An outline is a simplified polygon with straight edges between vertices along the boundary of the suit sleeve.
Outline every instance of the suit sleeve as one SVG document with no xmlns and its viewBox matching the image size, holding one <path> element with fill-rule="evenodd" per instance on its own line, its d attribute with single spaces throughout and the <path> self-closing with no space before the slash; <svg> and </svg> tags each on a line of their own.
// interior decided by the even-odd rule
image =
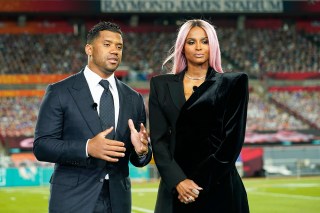
<svg viewBox="0 0 320 213">
<path fill-rule="evenodd" d="M 132 150 L 133 150 L 130 156 L 130 161 L 134 166 L 138 167 L 142 167 L 148 164 L 150 161 L 152 157 L 152 152 L 151 145 L 149 142 L 148 147 L 148 153 L 145 157 L 141 158 L 140 158 L 134 150 L 133 146 L 132 145 Z M 137 104 L 137 106 L 138 116 L 137 122 L 135 122 L 135 128 L 138 130 L 136 131 L 140 131 L 140 124 L 143 123 L 146 128 L 146 114 L 145 107 L 143 99 L 143 98 L 139 93 L 139 100 Z"/>
<path fill-rule="evenodd" d="M 240 153 L 244 142 L 246 125 L 247 113 L 248 97 L 249 99 L 248 90 L 248 78 L 246 74 L 241 74 L 234 79 L 231 86 L 230 91 L 232 92 L 225 94 L 229 96 L 226 99 L 227 102 L 225 106 L 223 118 L 223 126 L 222 128 L 224 135 L 223 139 L 221 139 L 221 144 L 217 151 L 211 155 L 208 159 L 200 168 L 196 173 L 194 177 L 194 180 L 201 185 L 205 187 L 211 184 L 215 184 L 234 167 L 236 161 Z"/>
<path fill-rule="evenodd" d="M 64 113 L 59 96 L 58 91 L 53 85 L 49 85 L 47 89 L 39 110 L 38 118 L 35 130 L 35 137 L 33 151 L 36 157 L 39 161 L 43 161 L 63 164 L 77 166 L 85 166 L 87 162 L 86 151 L 86 144 L 87 140 L 63 140 L 64 117 Z"/>
<path fill-rule="evenodd" d="M 174 190 L 177 184 L 187 178 L 183 171 L 176 162 L 170 150 L 170 138 L 173 130 L 175 129 L 170 126 L 163 112 L 157 92 L 156 88 L 158 88 L 155 83 L 154 79 L 151 79 L 150 84 L 149 109 L 150 115 L 149 114 L 151 143 L 153 148 L 154 156 L 155 161 L 160 174 L 162 179 L 167 186 L 170 190 Z"/>
</svg>

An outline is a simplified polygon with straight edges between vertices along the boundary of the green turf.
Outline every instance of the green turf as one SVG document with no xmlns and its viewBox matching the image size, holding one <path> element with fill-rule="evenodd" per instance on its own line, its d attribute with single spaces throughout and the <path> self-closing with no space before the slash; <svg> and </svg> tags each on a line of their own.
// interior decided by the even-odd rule
<svg viewBox="0 0 320 213">
<path fill-rule="evenodd" d="M 258 179 L 246 180 L 245 184 L 248 191 L 248 195 L 250 207 L 253 213 L 320 213 L 320 178 L 318 177 L 316 178 L 303 178 L 299 179 L 295 178 L 287 179 L 282 178 L 278 179 Z"/>
<path fill-rule="evenodd" d="M 250 208 L 252 213 L 320 213 L 320 177 L 311 177 L 309 178 L 291 178 L 257 179 L 244 179 L 248 194 Z M 47 212 L 48 192 L 48 186 L 44 187 L 4 187 L 0 188 L 0 213 L 43 213 Z M 133 213 L 152 213 L 154 206 L 157 192 L 158 182 L 149 182 L 147 183 L 132 183 L 133 191 Z"/>
</svg>

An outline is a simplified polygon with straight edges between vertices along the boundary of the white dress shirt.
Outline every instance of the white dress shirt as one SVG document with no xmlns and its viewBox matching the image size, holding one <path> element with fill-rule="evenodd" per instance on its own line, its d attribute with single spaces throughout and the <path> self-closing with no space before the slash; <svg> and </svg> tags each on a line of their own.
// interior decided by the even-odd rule
<svg viewBox="0 0 320 213">
<path fill-rule="evenodd" d="M 90 91 L 94 101 L 97 105 L 97 110 L 99 115 L 99 105 L 101 96 L 104 90 L 104 89 L 99 83 L 102 79 L 100 76 L 92 71 L 86 66 L 84 71 L 84 75 L 89 86 Z M 115 125 L 114 129 L 116 133 L 119 114 L 119 96 L 118 91 L 116 85 L 114 74 L 113 74 L 108 78 L 102 80 L 108 80 L 109 82 L 109 88 L 113 96 L 115 113 Z"/>
<path fill-rule="evenodd" d="M 84 70 L 84 75 L 88 84 L 90 91 L 94 101 L 97 105 L 97 110 L 98 114 L 100 114 L 99 105 L 101 96 L 104 90 L 104 89 L 99 83 L 102 79 L 100 76 L 92 71 L 86 66 Z M 114 129 L 116 133 L 116 130 L 118 121 L 119 113 L 119 96 L 115 80 L 114 73 L 108 78 L 102 80 L 108 80 L 109 82 L 109 88 L 113 96 L 114 105 L 115 113 L 115 125 Z M 89 157 L 87 148 L 89 139 L 88 140 L 86 146 L 86 156 Z M 109 176 L 108 173 L 105 177 L 105 179 L 109 180 Z"/>
<path fill-rule="evenodd" d="M 97 111 L 99 115 L 99 109 L 99 105 L 101 96 L 104 90 L 104 89 L 99 83 L 102 79 L 100 76 L 92 71 L 86 66 L 84 71 L 84 75 L 89 86 L 90 91 L 94 101 L 97 105 Z M 115 78 L 113 73 L 109 78 L 103 80 L 108 80 L 109 82 L 109 88 L 113 96 L 115 112 L 115 126 L 114 128 L 116 133 L 116 131 L 118 120 L 120 107 L 119 104 L 119 96 L 117 88 Z M 142 162 L 145 160 L 146 156 L 145 154 L 138 159 Z M 86 147 L 86 153 L 87 157 L 89 157 L 87 149 L 89 139 L 88 139 Z M 109 179 L 109 175 L 107 174 L 105 178 L 105 179 Z"/>
</svg>

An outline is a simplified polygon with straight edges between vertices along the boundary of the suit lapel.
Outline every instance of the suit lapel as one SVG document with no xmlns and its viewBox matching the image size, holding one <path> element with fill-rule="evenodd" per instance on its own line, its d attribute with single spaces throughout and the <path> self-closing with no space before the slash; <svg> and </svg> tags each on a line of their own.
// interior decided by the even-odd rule
<svg viewBox="0 0 320 213">
<path fill-rule="evenodd" d="M 180 110 L 183 105 L 186 101 L 184 96 L 183 81 L 182 83 L 183 77 L 183 73 L 181 72 L 178 74 L 173 76 L 173 81 L 168 82 L 168 85 L 170 93 L 171 98 L 178 110 Z"/>
<path fill-rule="evenodd" d="M 116 140 L 120 140 L 124 138 L 126 133 L 129 129 L 128 128 L 128 118 L 130 118 L 130 112 L 132 104 L 132 96 L 129 94 L 125 92 L 125 89 L 122 83 L 116 78 L 117 87 L 119 96 L 119 107 L 120 105 L 118 123 L 116 132 L 116 136 L 115 138 Z"/>
<path fill-rule="evenodd" d="M 75 80 L 73 85 L 69 89 L 70 92 L 81 114 L 88 125 L 88 126 L 93 134 L 94 135 L 102 131 L 100 120 L 96 109 L 95 111 L 92 106 L 94 102 L 94 101 L 90 92 L 90 90 L 84 75 L 83 70 L 75 76 Z"/>
</svg>

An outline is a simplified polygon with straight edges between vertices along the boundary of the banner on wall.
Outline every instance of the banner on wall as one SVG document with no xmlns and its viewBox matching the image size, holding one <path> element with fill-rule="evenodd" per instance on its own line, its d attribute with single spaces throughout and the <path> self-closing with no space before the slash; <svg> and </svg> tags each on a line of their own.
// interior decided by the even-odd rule
<svg viewBox="0 0 320 213">
<path fill-rule="evenodd" d="M 6 169 L 2 168 L 0 168 L 0 186 L 5 186 L 6 184 Z"/>
<path fill-rule="evenodd" d="M 50 179 L 53 172 L 53 167 L 37 167 L 31 164 L 30 165 L 26 165 L 15 168 L 0 168 L 0 187 L 23 186 L 38 186 L 49 185 Z M 129 164 L 130 174 L 130 178 L 133 180 L 141 181 L 141 180 L 145 181 L 150 180 L 149 165 L 142 168 L 138 168 L 133 166 L 134 165 Z"/>
<path fill-rule="evenodd" d="M 275 13 L 279 13 L 283 12 L 283 0 L 201 0 L 203 1 L 195 0 L 129 0 L 101 0 L 101 12 L 144 12 L 148 13 L 152 12 L 165 13 L 183 13 L 187 12 L 192 13 L 196 12 L 207 13 L 243 12 L 252 13 L 262 12 Z"/>
<path fill-rule="evenodd" d="M 320 11 L 320 0 L 234 0 L 160 0 L 80 0 L 13 0 L 0 0 L 0 12 L 11 13 L 23 12 L 32 13 L 69 13 L 67 14 L 78 13 L 94 14 L 103 13 L 134 13 L 138 12 L 143 13 L 152 13 L 156 12 L 161 13 L 245 13 L 290 13 L 294 14 L 299 13 L 313 13 L 318 14 Z"/>
<path fill-rule="evenodd" d="M 32 13 L 36 12 L 63 13 L 82 12 L 91 13 L 95 13 L 99 12 L 99 0 L 80 0 L 82 1 L 76 0 L 13 0 L 0 0 L 0 12 L 6 12 L 10 13 L 21 12 L 32 12 Z"/>
<path fill-rule="evenodd" d="M 28 152 L 32 151 L 34 138 L 33 137 L 19 136 L 9 136 L 4 138 L 5 142 L 5 146 L 9 149 L 9 152 L 24 152 L 24 151 Z"/>
<path fill-rule="evenodd" d="M 0 75 L 0 84 L 47 84 L 57 82 L 71 75 L 72 74 L 22 74 L 16 75 L 12 74 L 10 75 Z"/>
</svg>

